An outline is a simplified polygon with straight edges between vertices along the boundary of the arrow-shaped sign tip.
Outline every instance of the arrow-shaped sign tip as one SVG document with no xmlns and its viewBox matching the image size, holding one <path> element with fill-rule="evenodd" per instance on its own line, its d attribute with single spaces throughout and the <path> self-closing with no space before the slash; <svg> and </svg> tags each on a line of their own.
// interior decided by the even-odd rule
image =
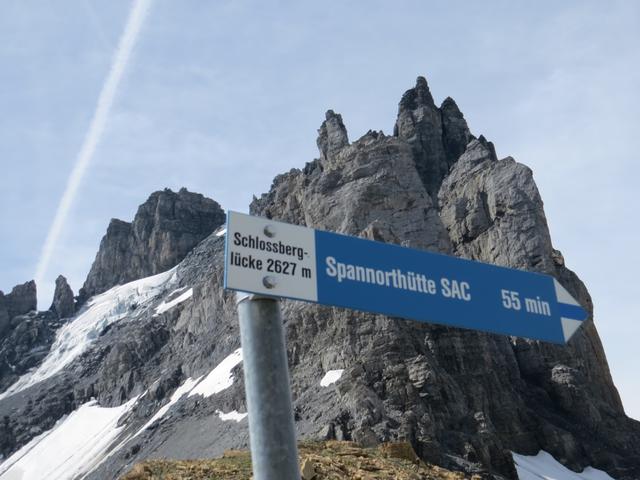
<svg viewBox="0 0 640 480">
<path fill-rule="evenodd" d="M 555 279 L 554 280 L 557 301 L 561 311 L 561 324 L 564 337 L 566 343 L 578 329 L 587 317 L 587 313 L 581 306 L 577 300 L 573 298 L 569 292 Z"/>
<path fill-rule="evenodd" d="M 582 324 L 582 321 L 562 317 L 561 320 L 562 328 L 565 340 L 567 343 L 572 336 Z"/>
</svg>

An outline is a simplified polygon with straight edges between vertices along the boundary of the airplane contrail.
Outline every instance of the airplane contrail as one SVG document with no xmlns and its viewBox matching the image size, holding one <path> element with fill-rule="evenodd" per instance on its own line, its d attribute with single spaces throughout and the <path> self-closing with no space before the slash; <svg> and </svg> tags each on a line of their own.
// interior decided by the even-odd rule
<svg viewBox="0 0 640 480">
<path fill-rule="evenodd" d="M 132 6 L 123 32 L 121 36 L 107 76 L 100 93 L 90 125 L 78 154 L 75 164 L 68 178 L 66 187 L 58 206 L 56 213 L 43 246 L 34 277 L 37 285 L 41 285 L 47 272 L 52 255 L 65 222 L 87 168 L 92 159 L 103 134 L 105 126 L 124 72 L 151 4 L 151 0 L 137 0 Z"/>
</svg>

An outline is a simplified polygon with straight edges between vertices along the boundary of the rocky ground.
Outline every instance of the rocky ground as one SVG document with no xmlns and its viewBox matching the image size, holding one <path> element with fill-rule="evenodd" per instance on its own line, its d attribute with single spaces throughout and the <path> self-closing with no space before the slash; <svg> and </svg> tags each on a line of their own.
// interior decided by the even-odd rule
<svg viewBox="0 0 640 480">
<path fill-rule="evenodd" d="M 480 480 L 480 475 L 467 476 L 459 472 L 454 472 L 420 461 L 408 443 L 386 443 L 374 448 L 365 448 L 352 442 L 340 441 L 327 441 L 325 442 L 306 442 L 299 445 L 299 452 L 302 480 L 461 480 L 465 479 Z M 136 465 L 120 480 L 203 480 L 207 479 L 224 480 L 248 480 L 252 478 L 250 453 L 245 450 L 231 450 L 224 453 L 222 458 L 209 460 L 186 460 L 182 461 L 160 460 L 149 460 Z"/>
</svg>

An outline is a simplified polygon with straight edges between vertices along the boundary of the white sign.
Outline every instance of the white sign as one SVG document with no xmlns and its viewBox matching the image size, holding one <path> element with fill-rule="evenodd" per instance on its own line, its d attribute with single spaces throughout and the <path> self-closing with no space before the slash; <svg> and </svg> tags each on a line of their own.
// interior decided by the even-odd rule
<svg viewBox="0 0 640 480">
<path fill-rule="evenodd" d="M 264 294 L 272 296 L 282 296 L 316 302 L 317 298 L 315 239 L 313 229 L 307 228 L 234 212 L 228 212 L 227 223 L 227 236 L 225 262 L 225 282 L 226 288 Z"/>
</svg>

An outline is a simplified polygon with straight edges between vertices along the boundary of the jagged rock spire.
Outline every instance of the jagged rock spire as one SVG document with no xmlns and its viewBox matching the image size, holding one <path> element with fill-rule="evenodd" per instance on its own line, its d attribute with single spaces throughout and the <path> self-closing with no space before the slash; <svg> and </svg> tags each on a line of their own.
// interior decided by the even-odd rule
<svg viewBox="0 0 640 480">
<path fill-rule="evenodd" d="M 425 77 L 418 77 L 415 87 L 405 92 L 400 101 L 398 115 L 394 129 L 394 135 L 410 144 L 413 150 L 416 167 L 426 189 L 435 198 L 440 185 L 450 168 L 464 151 L 467 144 L 472 137 L 462 114 L 453 100 L 449 98 L 444 101 L 441 108 L 436 107 Z"/>
<path fill-rule="evenodd" d="M 486 139 L 482 134 L 478 139 L 479 142 L 488 150 L 490 154 L 490 158 L 495 161 L 497 160 L 497 156 L 494 144 Z"/>
<path fill-rule="evenodd" d="M 318 131 L 317 145 L 320 153 L 321 159 L 325 159 L 332 158 L 336 153 L 349 144 L 348 135 L 340 114 L 336 114 L 333 110 L 328 110 L 325 115 L 325 120 Z"/>
<path fill-rule="evenodd" d="M 411 110 L 411 111 L 419 109 L 421 107 L 436 109 L 436 107 L 426 79 L 422 76 L 417 76 L 415 87 L 405 92 L 402 97 L 399 105 L 400 109 L 406 111 Z"/>
<path fill-rule="evenodd" d="M 74 294 L 65 277 L 59 274 L 55 282 L 55 290 L 52 304 L 49 310 L 53 312 L 60 318 L 66 318 L 72 316 L 75 312 L 75 307 Z"/>
<path fill-rule="evenodd" d="M 443 143 L 449 167 L 464 153 L 467 145 L 474 138 L 469 129 L 462 113 L 459 109 L 456 103 L 451 97 L 447 97 L 443 102 L 440 108 L 442 120 L 443 134 Z"/>
</svg>

